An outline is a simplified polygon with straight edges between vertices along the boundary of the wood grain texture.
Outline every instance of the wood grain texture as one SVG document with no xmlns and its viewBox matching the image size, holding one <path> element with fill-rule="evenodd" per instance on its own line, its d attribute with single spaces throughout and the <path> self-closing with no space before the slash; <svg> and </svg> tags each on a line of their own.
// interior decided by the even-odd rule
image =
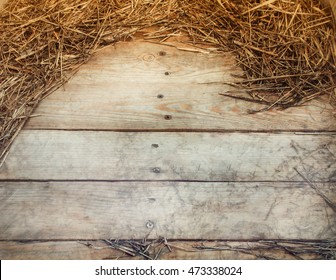
<svg viewBox="0 0 336 280">
<path fill-rule="evenodd" d="M 138 41 L 121 43 L 98 52 L 87 64 L 83 66 L 70 82 L 41 102 L 27 125 L 25 129 L 83 129 L 106 130 L 201 130 L 205 131 L 214 130 L 245 130 L 249 131 L 280 130 L 315 130 L 336 131 L 336 114 L 332 107 L 321 102 L 315 101 L 306 106 L 279 111 L 274 110 L 256 114 L 247 114 L 248 110 L 262 109 L 260 105 L 235 100 L 218 95 L 234 89 L 224 83 L 239 81 L 232 75 L 243 75 L 242 70 L 236 66 L 233 56 L 226 53 L 197 53 L 181 51 L 176 48 L 136 40 Z M 166 115 L 172 116 L 169 120 L 165 119 Z"/>
<path fill-rule="evenodd" d="M 87 242 L 73 241 L 50 241 L 46 242 L 42 241 L 22 242 L 12 242 L 14 241 L 6 242 L 0 241 L 0 258 L 3 260 L 88 260 L 109 259 L 113 260 L 124 259 L 144 259 L 139 257 L 132 257 L 126 254 L 121 251 L 110 248 L 103 242 L 99 241 L 90 242 L 94 247 L 89 247 L 82 244 Z"/>
<path fill-rule="evenodd" d="M 0 259 L 5 260 L 99 260 L 103 259 L 116 260 L 128 260 L 145 259 L 141 256 L 131 256 L 119 250 L 108 247 L 106 243 L 102 241 L 34 241 L 28 242 L 6 241 L 0 241 Z M 260 242 L 246 242 L 214 241 L 216 242 L 203 241 L 199 242 L 195 241 L 168 241 L 171 251 L 164 247 L 159 246 L 153 254 L 154 256 L 163 247 L 157 259 L 164 260 L 243 260 L 266 259 L 296 259 L 292 254 L 285 249 L 277 248 L 271 249 Z M 318 259 L 322 257 L 320 255 L 308 253 L 302 253 L 297 256 L 306 259 Z M 279 239 L 278 244 L 282 244 Z M 197 249 L 200 247 L 205 249 Z"/>
<path fill-rule="evenodd" d="M 1 202 L 0 239 L 4 240 L 101 239 L 141 239 L 146 237 L 156 239 L 163 236 L 169 239 L 227 239 L 231 240 L 290 239 L 324 239 L 336 237 L 336 214 L 312 188 L 305 183 L 197 183 L 167 182 L 10 182 L 0 182 Z M 336 184 L 318 184 L 316 185 L 331 201 L 336 201 Z"/>
<path fill-rule="evenodd" d="M 302 177 L 298 175 L 294 168 L 298 170 L 311 181 L 336 181 L 336 135 L 307 135 L 258 133 L 254 134 L 228 133 L 180 133 L 150 132 L 138 133 L 91 131 L 44 131 L 22 131 L 14 143 L 5 161 L 0 168 L 0 179 L 5 180 L 154 180 L 222 181 L 303 181 Z"/>
</svg>

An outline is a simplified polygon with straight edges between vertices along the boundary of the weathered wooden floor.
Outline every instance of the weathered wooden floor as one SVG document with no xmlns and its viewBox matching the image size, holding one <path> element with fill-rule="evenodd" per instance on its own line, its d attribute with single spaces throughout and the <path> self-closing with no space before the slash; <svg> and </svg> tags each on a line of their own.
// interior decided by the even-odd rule
<svg viewBox="0 0 336 280">
<path fill-rule="evenodd" d="M 231 89 L 225 83 L 237 80 L 231 75 L 242 75 L 241 70 L 237 68 L 231 55 L 212 52 L 191 52 L 168 46 L 146 42 L 139 39 L 134 42 L 119 43 L 100 52 L 74 76 L 70 82 L 44 100 L 15 141 L 0 169 L 0 259 L 69 259 L 132 258 L 129 254 L 107 247 L 103 239 L 153 239 L 166 238 L 171 251 L 159 256 L 168 259 L 243 259 L 268 257 L 293 258 L 291 254 L 274 247 L 260 252 L 264 245 L 260 240 L 287 242 L 302 240 L 316 241 L 336 239 L 336 213 L 320 195 L 324 195 L 332 202 L 336 202 L 336 111 L 324 103 L 316 101 L 307 106 L 280 111 L 272 111 L 247 115 L 247 109 L 257 109 L 259 105 L 246 103 L 224 97 L 217 94 Z M 255 246 L 260 249 L 254 251 L 246 250 Z"/>
</svg>

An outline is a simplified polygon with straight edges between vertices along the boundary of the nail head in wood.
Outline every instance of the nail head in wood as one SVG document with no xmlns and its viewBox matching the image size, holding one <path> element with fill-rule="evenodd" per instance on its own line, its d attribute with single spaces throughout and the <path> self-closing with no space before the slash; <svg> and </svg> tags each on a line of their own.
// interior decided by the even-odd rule
<svg viewBox="0 0 336 280">
<path fill-rule="evenodd" d="M 153 173 L 160 173 L 161 171 L 162 170 L 158 167 L 154 167 L 152 170 Z"/>
<path fill-rule="evenodd" d="M 153 229 L 154 227 L 154 222 L 150 221 L 147 221 L 146 226 L 148 229 Z"/>
</svg>

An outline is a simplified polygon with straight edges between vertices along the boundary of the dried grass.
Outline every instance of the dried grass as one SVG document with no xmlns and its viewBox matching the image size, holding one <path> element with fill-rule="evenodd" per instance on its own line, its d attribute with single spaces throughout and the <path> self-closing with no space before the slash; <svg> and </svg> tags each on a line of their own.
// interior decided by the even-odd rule
<svg viewBox="0 0 336 280">
<path fill-rule="evenodd" d="M 300 260 L 304 259 L 319 260 L 336 260 L 336 240 L 311 241 L 303 240 L 270 240 L 248 241 L 188 241 L 168 241 L 165 237 L 161 237 L 155 240 L 111 240 L 107 239 L 100 241 L 80 241 L 78 242 L 92 249 L 99 250 L 109 248 L 113 250 L 118 250 L 126 255 L 119 258 L 134 259 L 147 259 L 151 260 L 166 259 L 179 259 L 182 257 L 199 258 L 206 255 L 205 252 L 234 252 L 230 256 L 236 255 L 237 258 L 266 259 L 296 259 Z M 213 256 L 218 256 L 218 254 L 213 254 Z"/>
<path fill-rule="evenodd" d="M 330 260 L 336 260 L 336 241 L 334 240 L 313 241 L 295 240 L 261 240 L 256 242 L 248 242 L 244 244 L 235 244 L 232 242 L 224 242 L 209 246 L 205 245 L 195 246 L 196 249 L 206 251 L 233 251 L 251 255 L 259 259 L 289 259 L 291 258 L 299 260 L 309 259 Z"/>
<path fill-rule="evenodd" d="M 238 63 L 244 70 L 246 75 L 241 83 L 234 85 L 232 91 L 222 94 L 265 104 L 265 110 L 275 107 L 284 108 L 302 104 L 320 96 L 327 96 L 330 103 L 336 104 L 335 84 L 336 80 L 336 47 L 332 16 L 315 0 L 270 0 L 266 1 L 254 0 L 190 0 L 85 0 L 10 0 L 0 14 L 0 157 L 2 157 L 17 133 L 32 113 L 39 101 L 66 82 L 92 54 L 105 45 L 128 39 L 138 30 L 155 25 L 161 26 L 161 31 L 153 36 L 163 40 L 176 32 L 183 31 L 187 33 L 194 44 L 203 43 L 210 43 L 225 51 L 234 51 Z"/>
</svg>

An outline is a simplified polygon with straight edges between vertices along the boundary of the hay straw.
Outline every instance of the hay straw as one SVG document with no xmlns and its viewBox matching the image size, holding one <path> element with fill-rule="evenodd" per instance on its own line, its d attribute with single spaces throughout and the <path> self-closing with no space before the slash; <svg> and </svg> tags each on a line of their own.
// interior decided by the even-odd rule
<svg viewBox="0 0 336 280">
<path fill-rule="evenodd" d="M 195 246 L 196 249 L 206 251 L 234 251 L 254 256 L 258 259 L 287 259 L 291 257 L 300 260 L 306 259 L 335 260 L 336 258 L 336 241 L 334 240 L 313 241 L 297 240 L 260 240 L 255 242 L 247 242 L 244 244 L 235 244 L 232 242 L 220 242 L 214 246 L 205 246 L 203 245 Z"/>
<path fill-rule="evenodd" d="M 203 1 L 198 11 L 198 19 L 201 12 L 202 26 L 192 27 L 190 34 L 195 41 L 204 40 L 209 40 L 222 46 L 224 50 L 234 50 L 239 65 L 245 70 L 245 80 L 240 83 L 238 91 L 233 88 L 230 93 L 222 93 L 225 95 L 266 104 L 265 111 L 274 107 L 286 108 L 302 104 L 323 95 L 327 95 L 330 102 L 335 104 L 336 98 L 335 88 L 336 78 L 336 54 L 333 48 L 335 41 L 335 33 L 332 22 L 332 17 L 320 6 L 318 1 L 305 0 L 279 1 L 255 1 L 251 0 L 231 1 L 218 1 L 222 4 L 215 7 L 211 6 L 208 1 Z M 250 98 L 236 94 L 240 93 L 242 88 L 246 89 Z"/>
<path fill-rule="evenodd" d="M 0 13 L 0 157 L 3 157 L 13 139 L 40 101 L 69 80 L 79 67 L 89 59 L 94 52 L 107 45 L 122 40 L 130 39 L 134 33 L 143 28 L 155 25 L 161 27 L 157 33 L 148 37 L 163 41 L 184 31 L 194 44 L 209 43 L 224 51 L 233 51 L 239 64 L 245 72 L 245 79 L 233 87 L 231 91 L 222 94 L 228 96 L 265 104 L 265 110 L 273 108 L 284 108 L 299 105 L 321 96 L 327 96 L 330 104 L 336 104 L 335 84 L 336 80 L 336 54 L 335 31 L 333 27 L 331 14 L 315 0 L 290 0 L 286 1 L 274 0 L 265 1 L 255 0 L 190 0 L 85 0 L 10 0 Z"/>
<path fill-rule="evenodd" d="M 140 258 L 152 260 L 165 259 L 173 259 L 177 256 L 183 256 L 195 254 L 198 258 L 202 252 L 235 252 L 252 256 L 252 258 L 261 259 L 305 259 L 336 260 L 336 240 L 311 241 L 307 240 L 277 240 L 239 241 L 195 241 L 191 242 L 179 241 L 172 241 L 168 240 L 164 237 L 159 237 L 158 239 L 150 240 L 145 239 L 141 240 L 113 240 L 105 239 L 100 241 L 80 241 L 78 242 L 92 249 L 100 250 L 104 248 L 110 248 L 124 253 L 127 259 Z"/>
</svg>

